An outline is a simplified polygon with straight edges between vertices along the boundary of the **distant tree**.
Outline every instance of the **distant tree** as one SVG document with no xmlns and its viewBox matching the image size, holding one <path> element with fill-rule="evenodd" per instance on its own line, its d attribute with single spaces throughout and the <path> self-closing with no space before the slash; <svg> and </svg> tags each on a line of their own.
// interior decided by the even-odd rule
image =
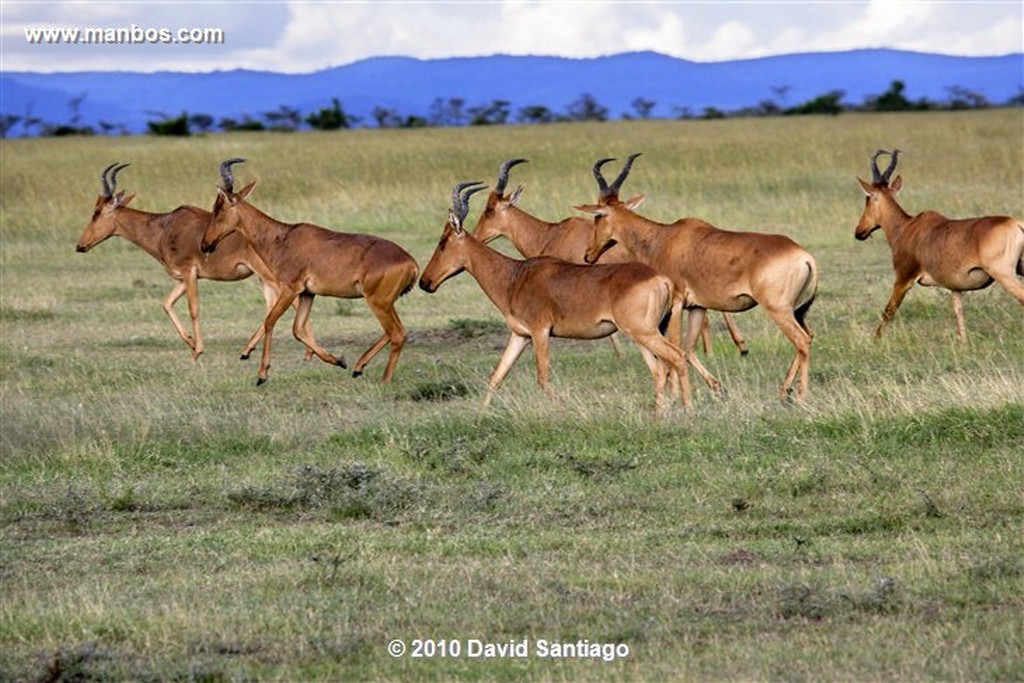
<svg viewBox="0 0 1024 683">
<path fill-rule="evenodd" d="M 608 112 L 608 108 L 599 104 L 592 94 L 588 93 L 583 93 L 580 97 L 568 106 L 567 113 L 569 120 L 578 121 L 603 121 L 607 120 Z"/>
<path fill-rule="evenodd" d="M 651 116 L 652 111 L 656 104 L 655 100 L 650 100 L 642 97 L 637 97 L 630 103 L 639 119 L 648 120 Z"/>
<path fill-rule="evenodd" d="M 493 100 L 490 104 L 473 107 L 468 110 L 469 120 L 469 125 L 502 125 L 506 123 L 510 114 L 509 102 L 504 100 Z"/>
<path fill-rule="evenodd" d="M 843 111 L 843 106 L 841 101 L 846 92 L 839 90 L 834 90 L 819 96 L 805 103 L 784 111 L 787 115 L 825 114 L 836 115 Z"/>
<path fill-rule="evenodd" d="M 266 130 L 266 125 L 261 121 L 252 117 L 248 114 L 244 114 L 241 121 L 235 123 L 233 131 L 240 132 L 260 132 Z"/>
<path fill-rule="evenodd" d="M 914 108 L 913 103 L 903 93 L 907 86 L 901 81 L 893 81 L 887 90 L 877 97 L 870 97 L 867 101 L 867 109 L 879 112 L 908 112 Z"/>
<path fill-rule="evenodd" d="M 278 132 L 293 132 L 297 130 L 302 122 L 302 117 L 299 110 L 280 104 L 278 109 L 273 111 L 266 112 L 262 115 L 267 122 L 267 126 L 270 130 Z"/>
<path fill-rule="evenodd" d="M 195 128 L 204 133 L 209 131 L 215 121 L 213 117 L 207 114 L 191 114 L 188 120 L 190 126 Z"/>
<path fill-rule="evenodd" d="M 371 114 L 378 128 L 396 128 L 401 126 L 402 122 L 401 116 L 393 109 L 380 106 L 375 106 Z"/>
<path fill-rule="evenodd" d="M 776 85 L 771 87 L 771 91 L 775 96 L 780 109 L 784 107 L 789 93 L 792 89 L 792 85 Z"/>
<path fill-rule="evenodd" d="M 415 115 L 409 115 L 402 120 L 400 126 L 402 128 L 410 129 L 417 128 L 424 128 L 429 126 L 429 123 L 427 119 L 423 117 Z"/>
<path fill-rule="evenodd" d="M 693 118 L 693 113 L 692 108 L 688 106 L 683 106 L 677 105 L 672 107 L 672 110 L 676 119 L 682 120 L 689 119 Z"/>
<path fill-rule="evenodd" d="M 722 119 L 726 117 L 725 113 L 719 109 L 714 107 L 709 106 L 704 108 L 701 118 L 706 120 L 717 119 Z"/>
<path fill-rule="evenodd" d="M 87 97 L 87 93 L 82 93 L 82 94 L 69 100 L 68 103 L 72 113 L 69 121 L 70 127 L 77 127 L 81 119 L 81 114 L 80 110 L 83 102 Z"/>
<path fill-rule="evenodd" d="M 336 98 L 332 98 L 332 106 L 328 108 L 323 108 L 318 111 L 307 116 L 306 121 L 312 128 L 319 130 L 334 130 L 350 128 L 355 123 L 355 119 L 347 114 L 344 110 L 340 101 Z"/>
<path fill-rule="evenodd" d="M 437 126 L 459 126 L 464 125 L 466 119 L 463 110 L 465 103 L 465 99 L 456 97 L 446 99 L 439 97 L 432 102 L 429 113 L 428 118 L 430 125 Z"/>
<path fill-rule="evenodd" d="M 532 124 L 536 124 L 549 123 L 555 121 L 555 115 L 548 107 L 541 105 L 529 105 L 519 109 L 517 115 L 517 120 L 523 123 Z"/>
<path fill-rule="evenodd" d="M 1018 94 L 1012 97 L 1006 102 L 1006 106 L 1015 107 L 1020 107 L 1024 106 L 1024 87 L 1019 87 Z"/>
<path fill-rule="evenodd" d="M 187 113 L 182 113 L 180 116 L 167 118 L 159 120 L 147 122 L 148 131 L 150 134 L 164 136 L 176 136 L 185 137 L 191 134 Z"/>
<path fill-rule="evenodd" d="M 5 114 L 0 116 L 0 139 L 6 138 L 8 133 L 18 121 L 20 121 L 22 117 L 15 115 Z"/>
<path fill-rule="evenodd" d="M 33 115 L 34 103 L 29 103 L 26 107 L 25 115 L 21 119 L 22 130 L 24 136 L 31 136 L 33 133 L 32 129 L 38 128 L 44 124 L 41 118 Z"/>
<path fill-rule="evenodd" d="M 781 106 L 774 100 L 762 100 L 758 106 L 754 113 L 760 116 L 772 116 L 780 114 L 782 110 Z"/>
<path fill-rule="evenodd" d="M 983 94 L 968 89 L 960 86 L 950 86 L 945 89 L 949 95 L 949 108 L 954 110 L 965 109 L 973 109 L 988 108 L 990 104 Z"/>
</svg>

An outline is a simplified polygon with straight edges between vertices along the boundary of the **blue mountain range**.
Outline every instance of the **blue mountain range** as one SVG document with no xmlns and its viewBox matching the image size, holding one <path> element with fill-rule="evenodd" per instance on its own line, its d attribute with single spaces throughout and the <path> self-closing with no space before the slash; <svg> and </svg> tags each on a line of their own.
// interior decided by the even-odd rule
<svg viewBox="0 0 1024 683">
<path fill-rule="evenodd" d="M 146 131 L 146 121 L 188 113 L 239 119 L 247 115 L 257 119 L 283 105 L 300 111 L 303 116 L 329 106 L 336 97 L 348 114 L 361 117 L 363 125 L 373 125 L 372 112 L 378 106 L 405 116 L 428 117 L 434 102 L 459 98 L 467 108 L 506 101 L 514 119 L 521 108 L 537 105 L 562 114 L 585 94 L 607 109 L 610 119 L 635 114 L 633 103 L 638 97 L 653 102 L 651 117 L 675 117 L 683 110 L 699 116 L 707 107 L 730 112 L 772 101 L 785 109 L 830 92 L 843 91 L 842 103 L 855 106 L 888 90 L 894 79 L 905 83 L 904 97 L 941 102 L 950 100 L 951 88 L 978 94 L 992 104 L 1002 104 L 1024 93 L 1024 53 L 995 57 L 959 57 L 881 49 L 799 54 L 703 64 L 646 51 L 588 59 L 497 55 L 485 57 L 422 60 L 402 57 L 380 57 L 302 75 L 246 70 L 204 72 L 70 72 L 60 73 L 4 72 L 0 77 L 0 115 L 32 116 L 52 124 L 69 123 L 74 111 L 78 113 L 77 126 L 95 126 L 102 120 L 130 132 Z"/>
</svg>

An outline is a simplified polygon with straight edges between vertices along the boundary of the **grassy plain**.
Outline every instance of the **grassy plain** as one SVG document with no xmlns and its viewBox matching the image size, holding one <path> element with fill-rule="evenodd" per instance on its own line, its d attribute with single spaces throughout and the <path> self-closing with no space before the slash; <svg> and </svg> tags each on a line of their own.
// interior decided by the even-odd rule
<svg viewBox="0 0 1024 683">
<path fill-rule="evenodd" d="M 948 293 L 915 289 L 881 342 L 871 336 L 892 284 L 889 251 L 881 235 L 863 244 L 852 240 L 863 199 L 853 177 L 868 175 L 868 155 L 878 147 L 900 147 L 906 209 L 1024 215 L 1024 122 L 1020 110 L 716 121 L 610 123 L 450 130 L 221 135 L 173 141 L 146 137 L 0 141 L 2 197 L 0 568 L 0 679 L 9 680 L 893 680 L 1024 680 L 1024 314 L 998 287 L 964 297 L 969 341 L 957 344 Z M 492 178 L 503 158 L 526 156 L 512 180 L 526 184 L 521 207 L 554 220 L 596 195 L 589 169 L 595 159 L 644 150 L 622 194 L 646 193 L 645 213 L 659 220 L 694 214 L 723 227 L 788 233 L 816 254 L 822 273 L 821 292 L 808 320 L 816 332 L 808 403 L 783 407 L 775 393 L 792 349 L 758 309 L 738 317 L 752 352 L 740 359 L 720 328 L 709 367 L 729 388 L 723 401 L 694 384 L 695 408 L 652 423 L 650 378 L 635 348 L 619 363 L 606 343 L 555 343 L 554 402 L 537 390 L 528 352 L 485 413 L 478 404 L 506 337 L 498 315 L 467 274 L 429 296 L 416 289 L 399 303 L 410 337 L 392 386 L 379 385 L 383 356 L 359 379 L 317 361 L 306 362 L 284 322 L 269 383 L 254 387 L 256 365 L 236 357 L 263 308 L 257 283 L 200 283 L 207 353 L 194 364 L 159 306 L 171 283 L 150 256 L 116 238 L 81 256 L 73 248 L 91 213 L 101 168 L 115 160 L 132 162 L 119 181 L 144 211 L 212 203 L 218 161 L 238 154 L 251 160 L 236 169 L 239 182 L 260 178 L 253 202 L 276 217 L 383 235 L 401 243 L 425 266 L 443 224 L 453 182 Z M 312 323 L 324 344 L 353 360 L 379 333 L 363 302 L 317 299 Z M 538 657 L 537 640 L 626 644 L 631 654 L 615 661 Z M 462 656 L 424 659 L 388 656 L 391 639 L 459 640 Z M 531 639 L 529 658 L 469 658 L 468 639 L 505 643 Z"/>
</svg>

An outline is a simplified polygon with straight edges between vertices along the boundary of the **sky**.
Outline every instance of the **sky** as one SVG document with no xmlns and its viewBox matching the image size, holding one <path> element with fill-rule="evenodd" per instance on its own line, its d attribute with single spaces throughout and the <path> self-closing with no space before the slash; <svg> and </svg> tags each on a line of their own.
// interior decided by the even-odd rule
<svg viewBox="0 0 1024 683">
<path fill-rule="evenodd" d="M 535 0 L 376 2 L 273 0 L 234 2 L 199 0 L 132 2 L 93 1 L 0 0 L 0 71 L 160 70 L 207 71 L 242 68 L 302 74 L 375 56 L 407 56 L 425 59 L 498 54 L 559 56 L 581 58 L 648 50 L 696 61 L 709 62 L 793 53 L 882 47 L 943 54 L 975 56 L 1024 52 L 1024 0 L 972 1 L 883 0 L 778 2 L 768 0 L 655 2 Z M 37 29 L 80 29 L 125 30 L 132 42 L 105 44 L 32 43 L 25 32 Z M 161 42 L 160 29 L 177 38 L 178 30 L 218 29 L 224 40 L 205 44 Z"/>
</svg>

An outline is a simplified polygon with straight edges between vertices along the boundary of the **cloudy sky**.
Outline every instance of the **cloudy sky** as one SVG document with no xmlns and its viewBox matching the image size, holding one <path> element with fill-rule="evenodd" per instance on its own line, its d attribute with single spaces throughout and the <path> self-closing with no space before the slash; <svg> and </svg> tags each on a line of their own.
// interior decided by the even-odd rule
<svg viewBox="0 0 1024 683">
<path fill-rule="evenodd" d="M 21 71 L 124 70 L 164 70 L 203 71 L 244 68 L 303 73 L 381 55 L 400 55 L 424 58 L 486 55 L 498 53 L 591 57 L 628 51 L 650 50 L 697 61 L 716 61 L 797 52 L 883 47 L 958 55 L 998 55 L 1024 51 L 1024 4 L 1021 0 L 973 1 L 874 0 L 779 2 L 769 0 L 654 2 L 531 0 L 383 2 L 299 1 L 218 2 L 191 0 L 138 2 L 2 0 L 2 70 Z M 27 29 L 133 29 L 143 44 L 62 44 L 29 42 Z M 218 28 L 225 38 L 218 44 L 145 44 L 146 31 Z"/>
</svg>

